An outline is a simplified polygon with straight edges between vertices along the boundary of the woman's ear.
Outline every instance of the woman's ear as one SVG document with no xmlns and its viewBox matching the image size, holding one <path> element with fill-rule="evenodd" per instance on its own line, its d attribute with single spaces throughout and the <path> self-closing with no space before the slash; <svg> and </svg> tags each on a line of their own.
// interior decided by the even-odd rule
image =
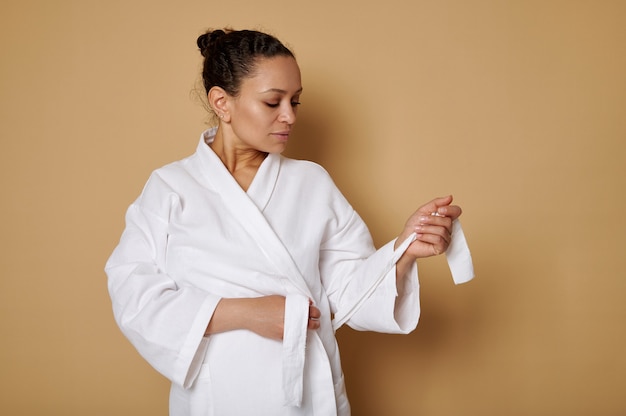
<svg viewBox="0 0 626 416">
<path fill-rule="evenodd" d="M 230 120 L 230 115 L 228 106 L 228 102 L 230 97 L 225 90 L 220 87 L 212 87 L 208 94 L 208 103 L 211 108 L 220 120 L 220 121 L 229 122 Z"/>
</svg>

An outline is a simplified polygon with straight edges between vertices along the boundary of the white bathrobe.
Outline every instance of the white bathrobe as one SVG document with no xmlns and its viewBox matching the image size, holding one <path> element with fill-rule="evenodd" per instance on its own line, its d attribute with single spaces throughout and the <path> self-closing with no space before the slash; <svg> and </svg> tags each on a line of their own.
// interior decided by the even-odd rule
<svg viewBox="0 0 626 416">
<path fill-rule="evenodd" d="M 324 169 L 312 162 L 291 160 L 275 153 L 266 156 L 247 192 L 243 191 L 208 144 L 216 130 L 205 131 L 194 155 L 154 171 L 139 198 L 128 208 L 125 230 L 105 269 L 117 324 L 142 356 L 171 382 L 170 415 L 350 415 L 334 330 L 344 322 L 356 329 L 393 333 L 408 333 L 416 327 L 419 315 L 417 268 L 413 267 L 399 302 L 395 282 L 395 263 L 407 244 L 393 253 L 394 240 L 376 251 L 366 225 L 342 195 Z M 285 342 L 266 339 L 244 329 L 204 337 L 205 331 L 220 298 L 265 296 L 275 294 L 287 296 Z M 306 330 L 308 298 L 321 310 L 320 329 Z"/>
</svg>

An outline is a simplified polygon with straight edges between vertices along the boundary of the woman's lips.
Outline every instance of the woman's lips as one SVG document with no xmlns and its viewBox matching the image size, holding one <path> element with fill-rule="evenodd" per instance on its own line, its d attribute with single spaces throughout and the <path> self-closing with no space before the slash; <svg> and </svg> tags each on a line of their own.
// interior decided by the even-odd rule
<svg viewBox="0 0 626 416">
<path fill-rule="evenodd" d="M 290 133 L 289 131 L 285 131 L 283 132 L 279 132 L 271 133 L 280 140 L 283 141 L 288 141 Z"/>
</svg>

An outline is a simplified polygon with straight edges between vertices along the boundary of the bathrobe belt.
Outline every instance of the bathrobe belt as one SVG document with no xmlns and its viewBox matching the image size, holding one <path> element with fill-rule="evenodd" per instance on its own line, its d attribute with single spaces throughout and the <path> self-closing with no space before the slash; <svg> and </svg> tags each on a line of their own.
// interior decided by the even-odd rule
<svg viewBox="0 0 626 416">
<path fill-rule="evenodd" d="M 299 293 L 293 293 L 286 296 L 283 348 L 283 382 L 284 404 L 290 406 L 301 406 L 303 393 L 303 382 L 309 307 L 310 299 Z M 446 253 L 446 257 L 455 285 L 467 282 L 474 277 L 474 273 L 471 255 L 462 229 L 459 220 L 453 222 L 451 243 Z M 359 296 L 354 303 L 343 310 L 346 311 L 337 315 L 333 321 L 333 329 L 337 329 L 353 316 L 381 283 L 410 245 L 417 238 L 414 232 L 395 250 L 391 259 L 382 270 L 369 288 Z"/>
</svg>

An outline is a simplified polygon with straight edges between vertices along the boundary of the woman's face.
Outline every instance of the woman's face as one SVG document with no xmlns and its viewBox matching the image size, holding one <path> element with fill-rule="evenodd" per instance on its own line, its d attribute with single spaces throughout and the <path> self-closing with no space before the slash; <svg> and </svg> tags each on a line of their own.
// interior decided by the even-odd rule
<svg viewBox="0 0 626 416">
<path fill-rule="evenodd" d="M 285 148 L 296 119 L 297 108 L 302 90 L 300 72 L 299 68 L 294 58 L 279 56 L 271 58 L 262 58 L 257 61 L 254 75 L 243 80 L 240 89 L 240 94 L 236 97 L 231 97 L 229 105 L 230 125 L 235 137 L 236 145 L 245 148 L 249 148 L 268 153 L 281 153 Z"/>
</svg>

